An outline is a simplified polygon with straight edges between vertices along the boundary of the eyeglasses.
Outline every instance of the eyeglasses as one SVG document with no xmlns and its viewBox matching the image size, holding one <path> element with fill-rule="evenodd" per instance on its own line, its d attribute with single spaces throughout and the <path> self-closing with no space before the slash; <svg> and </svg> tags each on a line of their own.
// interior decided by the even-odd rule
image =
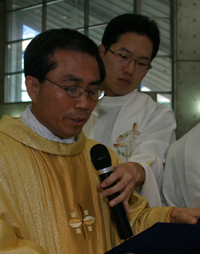
<svg viewBox="0 0 200 254">
<path fill-rule="evenodd" d="M 137 60 L 131 57 L 133 56 L 129 55 L 131 54 L 127 52 L 124 53 L 120 52 L 115 52 L 117 53 L 114 52 L 110 49 L 108 49 L 111 53 L 115 55 L 115 59 L 120 63 L 127 65 L 133 61 L 133 60 L 135 61 L 135 65 L 138 70 L 145 72 L 152 68 L 151 64 L 147 64 L 141 61 L 142 60 Z"/>
<path fill-rule="evenodd" d="M 103 98 L 105 94 L 105 92 L 97 88 L 95 88 L 87 90 L 82 87 L 83 86 L 76 85 L 65 87 L 63 87 L 56 83 L 52 81 L 45 77 L 45 79 L 52 83 L 61 88 L 67 92 L 68 96 L 75 98 L 77 98 L 83 95 L 84 91 L 86 91 L 89 98 L 94 101 L 97 101 Z"/>
</svg>

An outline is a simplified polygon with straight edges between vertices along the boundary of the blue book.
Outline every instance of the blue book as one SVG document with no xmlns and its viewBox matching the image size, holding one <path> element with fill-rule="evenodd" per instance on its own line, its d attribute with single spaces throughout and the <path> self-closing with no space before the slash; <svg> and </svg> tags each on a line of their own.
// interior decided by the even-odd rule
<svg viewBox="0 0 200 254">
<path fill-rule="evenodd" d="M 131 253 L 138 254 L 200 254 L 200 224 L 193 225 L 187 224 L 165 223 L 156 223 L 156 224 L 139 234 L 131 238 L 120 245 L 105 253 L 106 254 L 133 254 Z"/>
</svg>

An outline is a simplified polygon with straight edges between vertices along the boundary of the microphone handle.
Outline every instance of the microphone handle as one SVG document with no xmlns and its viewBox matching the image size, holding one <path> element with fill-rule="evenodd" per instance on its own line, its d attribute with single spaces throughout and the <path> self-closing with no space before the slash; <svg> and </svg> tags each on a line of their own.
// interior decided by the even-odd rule
<svg viewBox="0 0 200 254">
<path fill-rule="evenodd" d="M 115 223 L 120 239 L 127 239 L 133 236 L 132 229 L 131 229 L 127 214 L 124 206 L 123 202 L 122 202 L 112 207 L 110 207 L 111 213 L 111 215 Z M 101 182 L 110 176 L 109 175 L 113 172 L 109 172 L 107 173 L 106 173 L 99 175 Z M 119 192 L 117 192 L 107 197 L 108 200 L 110 201 L 115 198 L 121 193 Z M 116 183 L 116 182 L 111 185 L 105 188 L 106 189 L 111 187 L 115 185 Z"/>
</svg>

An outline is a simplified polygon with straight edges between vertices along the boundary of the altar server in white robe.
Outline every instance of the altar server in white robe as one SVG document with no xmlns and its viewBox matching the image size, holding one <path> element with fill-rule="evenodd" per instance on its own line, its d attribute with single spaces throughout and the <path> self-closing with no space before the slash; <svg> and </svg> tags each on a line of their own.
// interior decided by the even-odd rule
<svg viewBox="0 0 200 254">
<path fill-rule="evenodd" d="M 106 96 L 97 105 L 84 129 L 84 133 L 89 137 L 108 146 L 118 153 L 123 163 L 115 167 L 115 172 L 103 183 L 99 187 L 105 187 L 110 185 L 113 181 L 119 181 L 116 186 L 103 192 L 105 196 L 111 194 L 117 189 L 122 194 L 110 202 L 111 206 L 124 200 L 127 212 L 129 212 L 128 202 L 129 196 L 134 188 L 142 195 L 148 199 L 151 206 L 162 206 L 160 197 L 163 169 L 163 165 L 165 161 L 169 145 L 175 141 L 175 132 L 176 124 L 173 111 L 166 105 L 162 105 L 155 102 L 146 94 L 140 93 L 135 90 L 138 85 L 152 67 L 151 63 L 157 53 L 159 47 L 160 39 L 159 31 L 155 22 L 144 16 L 132 14 L 123 14 L 115 18 L 107 25 L 102 39 L 102 43 L 99 47 L 99 51 L 106 68 L 106 78 L 99 88 L 106 92 Z"/>
<path fill-rule="evenodd" d="M 199 123 L 180 139 L 177 141 L 170 147 L 166 162 L 166 166 L 164 171 L 163 184 L 163 193 L 164 203 L 169 206 L 188 207 L 200 207 L 200 139 L 199 141 L 200 133 L 200 123 Z"/>
</svg>

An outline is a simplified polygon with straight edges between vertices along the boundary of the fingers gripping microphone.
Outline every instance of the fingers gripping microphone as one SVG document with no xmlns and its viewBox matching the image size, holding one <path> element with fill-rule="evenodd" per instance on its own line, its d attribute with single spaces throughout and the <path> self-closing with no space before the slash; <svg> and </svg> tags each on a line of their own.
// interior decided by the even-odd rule
<svg viewBox="0 0 200 254">
<path fill-rule="evenodd" d="M 103 145 L 102 144 L 98 144 L 94 146 L 91 149 L 90 153 L 92 162 L 95 168 L 98 172 L 101 182 L 103 181 L 113 172 L 111 162 L 111 158 L 107 148 Z M 115 223 L 120 239 L 125 239 L 129 238 L 133 236 L 132 230 L 130 226 L 126 212 L 123 203 L 120 203 L 113 207 L 110 207 L 111 213 L 111 215 Z M 120 193 L 121 192 L 117 192 L 107 197 L 109 201 L 117 197 Z M 116 183 L 113 184 L 108 187 L 113 187 Z"/>
</svg>

